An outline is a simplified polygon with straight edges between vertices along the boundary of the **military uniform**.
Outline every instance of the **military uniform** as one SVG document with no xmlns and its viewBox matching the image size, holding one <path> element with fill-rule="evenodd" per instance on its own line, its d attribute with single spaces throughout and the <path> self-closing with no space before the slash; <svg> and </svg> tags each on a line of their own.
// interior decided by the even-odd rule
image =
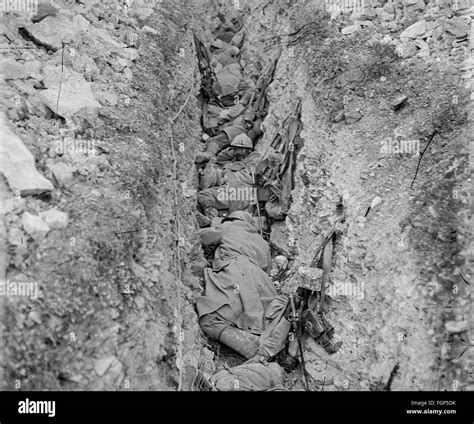
<svg viewBox="0 0 474 424">
<path fill-rule="evenodd" d="M 271 262 L 270 247 L 254 226 L 247 222 L 238 219 L 225 222 L 215 227 L 203 229 L 199 233 L 203 246 L 217 245 L 211 270 L 208 270 L 205 292 L 197 301 L 197 309 L 203 331 L 211 337 L 222 341 L 221 334 L 227 329 L 235 328 L 250 334 L 249 341 L 257 347 L 256 352 L 241 346 L 250 358 L 256 353 L 271 357 L 283 348 L 291 324 L 282 317 L 287 304 L 286 296 L 278 295 L 270 277 L 266 272 L 270 270 Z M 238 350 L 238 346 L 230 346 Z"/>
<path fill-rule="evenodd" d="M 206 161 L 215 156 L 222 150 L 229 146 L 235 138 L 241 134 L 246 134 L 252 141 L 254 143 L 262 133 L 260 126 L 261 122 L 260 119 L 253 124 L 252 129 L 248 130 L 242 125 L 233 125 L 225 127 L 217 136 L 212 137 L 207 140 L 206 148 L 203 152 L 196 155 L 196 162 L 201 163 Z"/>
</svg>

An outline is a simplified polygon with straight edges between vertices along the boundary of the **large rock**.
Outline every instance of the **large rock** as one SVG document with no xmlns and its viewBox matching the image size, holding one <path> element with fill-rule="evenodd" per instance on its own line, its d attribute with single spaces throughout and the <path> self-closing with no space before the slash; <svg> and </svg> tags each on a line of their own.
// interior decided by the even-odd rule
<svg viewBox="0 0 474 424">
<path fill-rule="evenodd" d="M 53 185 L 36 170 L 34 157 L 19 138 L 10 129 L 6 124 L 6 119 L 4 114 L 0 112 L 0 171 L 6 178 L 13 193 L 19 192 L 21 196 L 44 193 L 53 190 Z"/>
<path fill-rule="evenodd" d="M 76 15 L 71 19 L 70 17 L 63 15 L 57 16 L 48 16 L 39 22 L 28 26 L 25 29 L 29 36 L 38 44 L 55 51 L 61 49 L 63 44 L 68 44 L 77 40 L 81 31 L 86 31 L 90 29 L 90 23 L 80 15 Z"/>
<path fill-rule="evenodd" d="M 35 23 L 39 22 L 45 18 L 49 16 L 53 16 L 57 15 L 58 11 L 59 10 L 51 5 L 51 4 L 40 2 L 38 5 L 38 10 L 36 14 L 32 17 L 32 21 Z"/>
<path fill-rule="evenodd" d="M 426 21 L 422 20 L 415 23 L 404 30 L 400 35 L 400 39 L 403 41 L 409 41 L 410 39 L 414 39 L 423 35 L 424 35 L 427 30 L 427 28 Z"/>
<path fill-rule="evenodd" d="M 23 65 L 12 58 L 7 58 L 0 61 L 0 76 L 7 80 L 24 79 L 31 77 L 40 77 L 40 63 L 37 61 L 27 62 Z"/>
<path fill-rule="evenodd" d="M 68 118 L 77 113 L 85 110 L 91 114 L 96 115 L 100 105 L 93 95 L 90 84 L 86 81 L 82 75 L 66 68 L 64 70 L 61 82 L 61 67 L 57 66 L 48 66 L 43 70 L 45 82 L 45 86 L 50 88 L 40 91 L 40 97 L 48 108 L 64 118 Z"/>
<path fill-rule="evenodd" d="M 459 17 L 453 17 L 450 19 L 446 19 L 444 27 L 446 32 L 459 38 L 461 38 L 467 35 L 468 34 L 469 26 L 465 20 L 463 18 Z"/>
<path fill-rule="evenodd" d="M 37 241 L 40 241 L 46 236 L 50 229 L 48 225 L 38 216 L 33 215 L 28 212 L 24 212 L 22 216 L 22 224 L 25 231 Z"/>
</svg>

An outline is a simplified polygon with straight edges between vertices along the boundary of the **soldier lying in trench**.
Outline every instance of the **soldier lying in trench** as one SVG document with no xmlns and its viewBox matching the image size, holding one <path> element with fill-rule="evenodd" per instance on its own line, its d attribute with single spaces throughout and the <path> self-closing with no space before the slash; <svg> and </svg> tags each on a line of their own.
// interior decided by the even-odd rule
<svg viewBox="0 0 474 424">
<path fill-rule="evenodd" d="M 247 358 L 268 359 L 274 356 L 284 348 L 287 336 L 290 329 L 290 322 L 282 317 L 287 305 L 287 297 L 278 294 L 268 273 L 271 266 L 271 257 L 269 244 L 260 236 L 251 216 L 248 212 L 237 211 L 232 213 L 218 226 L 200 230 L 199 234 L 203 246 L 217 245 L 211 268 L 206 270 L 207 278 L 204 295 L 197 300 L 197 309 L 201 328 L 210 337 L 223 343 Z"/>
<path fill-rule="evenodd" d="M 253 144 L 250 138 L 244 134 L 240 134 L 232 142 L 229 147 L 220 152 L 217 157 L 210 160 L 205 167 L 200 170 L 200 190 L 204 190 L 213 187 L 222 185 L 229 181 L 236 180 L 238 183 L 239 179 L 244 185 L 249 184 L 253 184 L 253 178 L 252 174 L 261 159 L 261 155 L 253 151 Z M 240 178 L 230 175 L 239 172 L 244 174 Z"/>
<path fill-rule="evenodd" d="M 207 141 L 205 150 L 196 154 L 195 161 L 197 164 L 201 164 L 213 159 L 215 159 L 217 154 L 224 149 L 229 146 L 236 137 L 242 134 L 246 134 L 250 139 L 254 145 L 257 140 L 263 133 L 260 127 L 262 121 L 257 119 L 256 123 L 252 122 L 252 117 L 249 115 L 244 117 L 241 124 L 227 126 L 216 136 L 209 138 Z"/>
<path fill-rule="evenodd" d="M 241 66 L 239 63 L 230 63 L 224 66 L 215 58 L 213 58 L 210 64 L 215 73 L 217 81 L 214 82 L 212 89 L 219 102 L 222 107 L 232 107 L 240 104 L 242 107 L 248 104 L 255 90 L 254 84 L 244 79 L 244 78 Z"/>
<path fill-rule="evenodd" d="M 244 365 L 235 367 L 227 372 L 218 373 L 213 380 L 214 386 L 221 390 L 263 390 L 278 387 L 283 377 L 282 369 L 277 363 L 267 363 L 285 348 L 287 338 L 291 328 L 291 311 L 289 299 L 286 295 L 279 295 L 268 273 L 271 267 L 271 255 L 269 245 L 260 235 L 254 224 L 253 218 L 248 212 L 239 211 L 232 213 L 217 226 L 198 231 L 204 247 L 217 246 L 212 263 L 212 268 L 205 269 L 206 283 L 204 294 L 196 301 L 200 327 L 209 337 L 222 343 L 239 353 L 248 360 Z M 333 354 L 339 346 L 332 345 L 331 340 L 333 329 L 325 319 L 320 320 L 315 312 L 302 310 L 303 315 L 309 312 L 310 318 L 301 328 L 308 328 L 310 336 L 323 337 L 325 350 Z M 230 386 L 235 381 L 236 375 L 247 388 Z M 299 295 L 305 291 L 298 290 Z"/>
<path fill-rule="evenodd" d="M 229 147 L 220 152 L 217 157 L 216 163 L 208 163 L 201 174 L 200 183 L 200 191 L 197 197 L 198 204 L 205 213 L 208 208 L 212 208 L 216 210 L 225 210 L 231 212 L 239 210 L 245 210 L 249 211 L 253 209 L 257 202 L 257 191 L 254 181 L 254 173 L 257 166 L 261 160 L 261 156 L 258 152 L 253 152 L 252 142 L 245 134 L 241 134 L 234 139 Z"/>
</svg>

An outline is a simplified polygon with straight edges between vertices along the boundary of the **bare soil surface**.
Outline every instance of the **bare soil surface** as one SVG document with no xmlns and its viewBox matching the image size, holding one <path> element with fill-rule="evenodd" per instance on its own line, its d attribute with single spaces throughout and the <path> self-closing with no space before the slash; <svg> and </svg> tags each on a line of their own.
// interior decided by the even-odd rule
<svg viewBox="0 0 474 424">
<path fill-rule="evenodd" d="M 294 271 L 312 262 L 315 251 L 336 220 L 336 207 L 341 198 L 345 220 L 337 226 L 327 314 L 344 346 L 330 357 L 312 339 L 305 342 L 305 357 L 312 390 L 382 390 L 396 364 L 400 365 L 391 390 L 472 390 L 472 230 L 470 205 L 472 96 L 466 84 L 472 77 L 472 66 L 449 32 L 431 39 L 429 56 L 399 57 L 400 33 L 427 14 L 472 17 L 472 11 L 425 2 L 423 10 L 406 10 L 389 21 L 374 16 L 354 34 L 340 33 L 363 16 L 328 16 L 321 2 L 240 1 L 235 2 L 164 0 L 153 4 L 137 1 L 127 15 L 133 21 L 123 22 L 116 16 L 126 13 L 105 2 L 92 6 L 62 5 L 60 9 L 82 14 L 92 22 L 116 38 L 131 43 L 124 51 L 139 53 L 124 70 L 115 55 L 95 60 L 99 73 L 92 77 L 95 93 L 106 89 L 116 94 L 115 105 L 102 101 L 98 115 L 65 120 L 51 111 L 39 112 L 17 103 L 28 101 L 41 82 L 31 78 L 4 80 L 1 106 L 9 120 L 8 125 L 34 155 L 37 169 L 55 185 L 51 194 L 17 197 L 2 179 L 2 201 L 15 201 L 15 208 L 1 214 L 0 231 L 5 241 L 0 278 L 20 282 L 37 281 L 41 292 L 37 299 L 0 296 L 2 326 L 0 350 L 2 390 L 194 390 L 197 369 L 209 374 L 244 360 L 220 344 L 208 340 L 199 329 L 194 304 L 204 285 L 202 270 L 206 263 L 196 232 L 196 196 L 189 188 L 196 175 L 194 156 L 201 147 L 201 105 L 198 98 L 201 79 L 197 65 L 192 31 L 208 44 L 223 12 L 243 15 L 245 36 L 241 59 L 248 76 L 258 77 L 267 64 L 279 56 L 275 77 L 268 94 L 270 110 L 263 124 L 265 133 L 257 149 L 265 152 L 284 119 L 302 101 L 302 129 L 290 211 L 285 221 L 274 222 L 270 239 L 275 254 L 285 254 L 290 262 L 290 277 L 276 282 L 283 293 L 295 291 Z M 11 49 L 2 50 L 2 58 L 65 66 L 87 74 L 74 65 L 71 47 L 83 58 L 95 57 L 87 46 L 73 40 L 55 54 L 21 33 L 21 15 L 8 23 L 16 41 L 2 37 Z M 68 214 L 68 225 L 38 238 L 27 232 L 22 221 L 23 213 L 37 214 L 54 207 Z M 64 134 L 93 141 L 93 153 L 55 154 L 55 140 Z M 285 384 L 287 390 L 303 390 L 301 367 L 287 374 Z M 48 165 L 60 163 L 73 169 L 72 179 L 60 182 Z M 299 41 L 283 36 L 306 26 L 308 30 Z M 403 153 L 397 150 L 403 143 L 413 150 Z"/>
</svg>

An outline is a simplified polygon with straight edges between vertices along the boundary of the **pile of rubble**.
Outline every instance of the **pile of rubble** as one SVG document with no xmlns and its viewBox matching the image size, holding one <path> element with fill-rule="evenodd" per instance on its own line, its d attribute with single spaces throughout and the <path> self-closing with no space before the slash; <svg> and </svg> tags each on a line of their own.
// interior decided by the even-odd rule
<svg viewBox="0 0 474 424">
<path fill-rule="evenodd" d="M 66 189 L 72 185 L 75 173 L 86 175 L 99 167 L 108 167 L 107 157 L 102 155 L 94 138 L 95 131 L 103 125 L 99 114 L 119 105 L 130 105 L 130 82 L 133 77 L 131 66 L 138 56 L 138 51 L 135 47 L 138 31 L 151 31 L 148 27 L 139 28 L 138 18 L 146 18 L 153 10 L 138 3 L 128 15 L 126 4 L 117 4 L 116 13 L 99 2 L 87 2 L 68 9 L 53 6 L 42 1 L 35 12 L 9 12 L 0 26 L 1 57 L 0 61 L 1 85 L 1 157 L 0 170 L 6 178 L 9 188 L 2 194 L 2 210 L 12 228 L 9 233 L 9 242 L 16 247 L 20 239 L 25 240 L 30 236 L 36 240 L 46 236 L 50 228 L 60 229 L 67 226 L 67 215 L 56 208 L 45 210 L 48 204 L 34 201 L 31 195 L 54 195 L 55 188 Z M 17 127 L 13 130 L 6 124 L 7 118 Z M 44 216 L 53 217 L 53 222 Z"/>
<path fill-rule="evenodd" d="M 366 29 L 376 33 L 372 36 L 372 42 L 380 42 L 393 45 L 401 58 L 408 58 L 415 56 L 430 60 L 430 58 L 439 58 L 446 54 L 467 59 L 469 50 L 472 46 L 472 36 L 469 42 L 470 27 L 474 11 L 468 1 L 448 1 L 398 0 L 385 2 L 373 1 L 365 4 L 365 8 L 352 8 L 350 18 L 352 24 L 341 29 L 342 35 L 350 35 Z M 334 6 L 330 9 L 332 19 L 338 19 L 341 14 L 350 12 Z M 387 32 L 396 33 L 400 32 L 398 36 L 387 34 Z"/>
</svg>

